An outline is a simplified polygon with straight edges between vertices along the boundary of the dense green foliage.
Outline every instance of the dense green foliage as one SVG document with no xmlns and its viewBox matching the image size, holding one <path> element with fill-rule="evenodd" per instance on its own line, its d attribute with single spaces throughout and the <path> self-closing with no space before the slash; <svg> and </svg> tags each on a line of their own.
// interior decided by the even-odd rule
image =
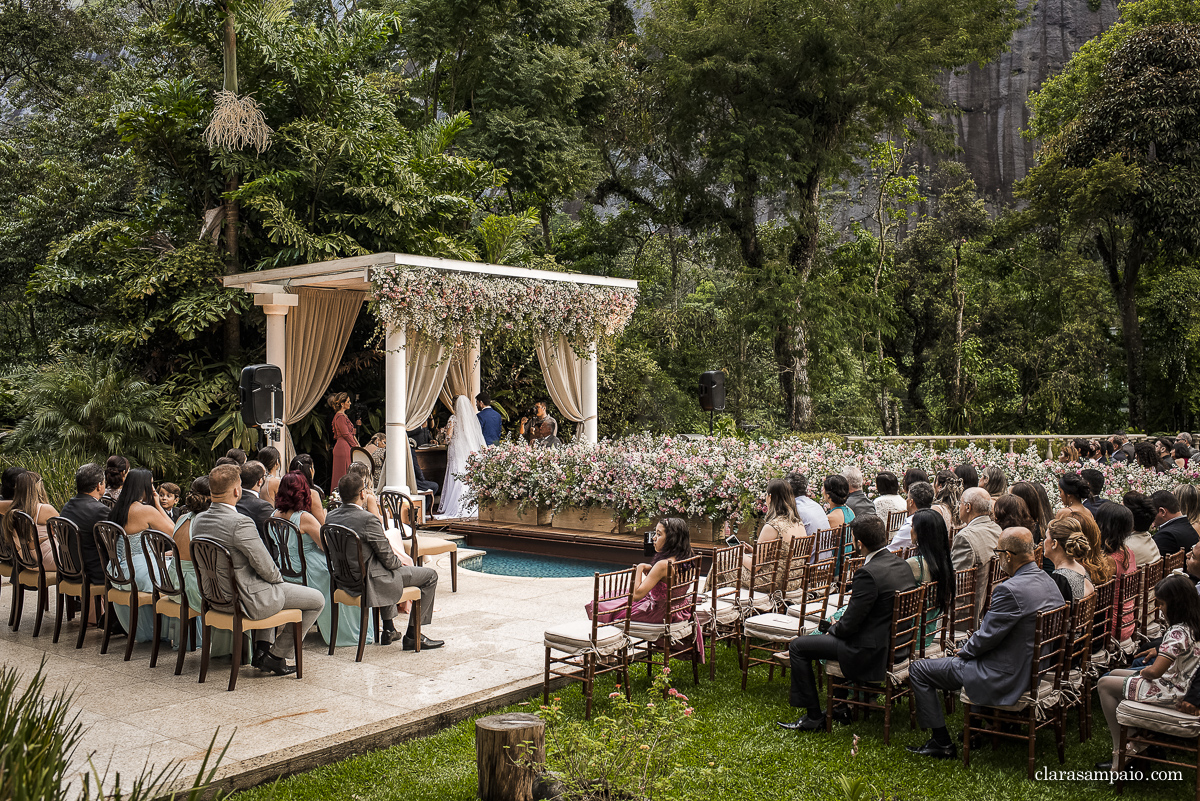
<svg viewBox="0 0 1200 801">
<path fill-rule="evenodd" d="M 642 297 L 632 325 L 601 354 L 601 433 L 692 432 L 707 428 L 694 396 L 698 373 L 723 368 L 728 378 L 727 431 L 950 432 L 1192 428 L 1200 396 L 1188 378 L 1200 354 L 1195 254 L 1197 116 L 1195 1 L 1130 0 L 1119 23 L 1087 45 L 1031 100 L 1033 132 L 1044 138 L 1038 166 L 1021 187 L 1021 208 L 990 205 L 953 161 L 926 173 L 913 167 L 918 146 L 951 152 L 941 82 L 945 71 L 993 59 L 1027 16 L 1013 0 L 854 1 L 833 6 L 814 0 L 656 0 L 637 21 L 621 0 L 414 0 L 197 2 L 0 0 L 0 89 L 6 116 L 0 135 L 0 352 L 6 374 L 0 424 L 17 429 L 7 448 L 119 449 L 166 472 L 211 460 L 212 450 L 256 443 L 234 414 L 236 370 L 263 358 L 264 319 L 245 294 L 220 287 L 225 273 L 388 249 L 638 278 Z M 500 338 L 484 344 L 484 382 L 511 419 L 546 391 L 529 345 Z M 382 357 L 365 311 L 331 389 L 359 393 L 376 431 L 382 406 Z M 231 81 L 262 113 L 269 146 L 226 145 L 207 138 L 219 90 Z M 96 399 L 154 394 L 160 413 L 102 425 L 83 407 L 71 365 L 111 365 Z M 322 458 L 330 433 L 321 407 L 293 429 L 298 445 Z"/>
</svg>

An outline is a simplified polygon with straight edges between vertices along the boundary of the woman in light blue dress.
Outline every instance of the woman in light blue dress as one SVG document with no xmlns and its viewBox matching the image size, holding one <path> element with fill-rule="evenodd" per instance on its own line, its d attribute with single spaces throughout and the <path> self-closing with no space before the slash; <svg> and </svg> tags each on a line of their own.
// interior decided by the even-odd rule
<svg viewBox="0 0 1200 801">
<path fill-rule="evenodd" d="M 307 585 L 321 591 L 325 597 L 326 603 L 317 620 L 317 626 L 326 644 L 332 639 L 332 598 L 330 577 L 320 535 L 321 525 L 311 511 L 311 495 L 308 482 L 302 473 L 294 471 L 282 477 L 275 499 L 275 516 L 289 521 L 300 530 L 302 536 L 288 540 L 293 564 L 300 565 L 298 550 L 302 547 L 306 565 Z M 360 632 L 360 608 L 343 605 L 340 610 L 336 646 L 357 646 Z M 373 643 L 373 629 L 368 625 L 367 643 Z M 284 578 L 299 584 L 299 579 Z"/>
<path fill-rule="evenodd" d="M 197 573 L 191 560 L 190 543 L 190 525 L 193 518 L 198 514 L 208 509 L 211 504 L 211 494 L 208 476 L 203 476 L 193 481 L 184 502 L 187 510 L 175 524 L 173 537 L 176 545 L 175 558 L 179 560 L 184 582 L 184 587 L 189 607 L 192 611 L 199 611 L 201 607 Z M 227 656 L 232 654 L 232 632 L 213 627 L 210 651 L 211 656 Z M 174 648 L 179 649 L 181 638 L 176 635 L 173 638 Z M 174 596 L 171 600 L 181 603 L 180 596 Z M 201 642 L 198 635 L 195 641 L 198 648 Z M 242 653 L 252 653 L 247 646 Z M 200 626 L 197 620 L 194 625 Z"/>
<path fill-rule="evenodd" d="M 117 559 L 127 572 L 131 572 L 138 591 L 148 593 L 153 591 L 147 560 L 142 548 L 141 533 L 149 528 L 165 532 L 173 531 L 174 523 L 162 508 L 160 499 L 153 486 L 152 474 L 148 469 L 139 468 L 129 472 L 115 506 L 110 514 L 109 521 L 123 527 L 128 536 L 129 554 L 118 547 Z M 130 611 L 127 605 L 115 604 L 114 608 L 118 619 L 125 630 L 139 642 L 149 642 L 153 639 L 154 607 L 149 604 L 139 607 L 136 632 L 130 632 Z"/>
</svg>

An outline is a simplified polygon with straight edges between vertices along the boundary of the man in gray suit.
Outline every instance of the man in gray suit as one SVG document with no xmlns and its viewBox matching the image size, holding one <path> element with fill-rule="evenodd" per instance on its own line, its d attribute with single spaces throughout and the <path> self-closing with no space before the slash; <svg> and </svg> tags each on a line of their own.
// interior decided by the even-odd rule
<svg viewBox="0 0 1200 801">
<path fill-rule="evenodd" d="M 878 516 L 874 503 L 867 497 L 863 490 L 864 479 L 861 471 L 857 466 L 849 465 L 841 473 L 849 485 L 850 491 L 845 503 L 854 513 L 855 519 L 870 516 Z"/>
<path fill-rule="evenodd" d="M 430 568 L 403 565 L 385 535 L 380 517 L 362 507 L 364 486 L 363 478 L 351 471 L 340 479 L 338 489 L 343 505 L 327 514 L 326 524 L 342 526 L 354 531 L 361 537 L 366 548 L 365 559 L 364 603 L 371 607 L 379 607 L 384 629 L 379 645 L 389 645 L 397 639 L 393 621 L 397 614 L 397 604 L 406 586 L 415 586 L 421 589 L 421 625 L 425 626 L 431 623 L 438 577 L 436 571 Z M 408 630 L 403 637 L 402 646 L 404 650 L 415 650 L 415 622 L 410 615 Z M 431 639 L 421 634 L 421 650 L 441 647 L 445 642 Z M 357 553 L 346 554 L 352 565 L 357 565 Z"/>
<path fill-rule="evenodd" d="M 267 550 L 252 519 L 238 512 L 236 505 L 242 494 L 240 468 L 236 465 L 225 464 L 215 467 L 209 475 L 212 501 L 211 507 L 192 521 L 190 535 L 192 539 L 205 538 L 223 545 L 231 554 L 243 612 L 252 619 L 263 619 L 286 609 L 302 610 L 302 637 L 313 626 L 325 604 L 324 596 L 319 590 L 286 582 Z M 302 643 L 293 641 L 293 626 L 287 625 L 272 644 L 264 640 L 256 641 L 252 664 L 258 668 L 281 676 L 295 672 L 295 667 L 286 663 L 285 656 L 293 647 L 300 648 Z"/>
<path fill-rule="evenodd" d="M 942 658 L 918 660 L 909 668 L 918 725 L 932 730 L 931 740 L 919 747 L 907 746 L 910 752 L 943 759 L 956 759 L 957 750 L 947 730 L 938 690 L 955 691 L 965 688 L 974 703 L 989 706 L 1013 705 L 1028 688 L 1033 653 L 1036 613 L 1060 608 L 1066 603 L 1054 580 L 1033 561 L 1034 547 L 1032 532 L 1024 528 L 1010 528 L 1005 531 L 996 550 L 1002 567 L 1011 578 L 997 585 L 988 611 L 977 630 L 957 653 Z"/>
<path fill-rule="evenodd" d="M 975 619 L 980 615 L 986 597 L 988 581 L 987 569 L 1001 535 L 1001 527 L 991 518 L 992 500 L 983 488 L 974 487 L 964 491 L 960 503 L 959 515 L 964 525 L 952 539 L 951 556 L 955 571 L 977 567 L 976 580 Z"/>
</svg>

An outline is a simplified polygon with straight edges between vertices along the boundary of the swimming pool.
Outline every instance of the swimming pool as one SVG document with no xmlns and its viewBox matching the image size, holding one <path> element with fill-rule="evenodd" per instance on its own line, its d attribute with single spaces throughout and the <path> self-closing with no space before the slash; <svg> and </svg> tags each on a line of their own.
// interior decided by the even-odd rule
<svg viewBox="0 0 1200 801">
<path fill-rule="evenodd" d="M 489 548 L 484 554 L 470 556 L 459 563 L 463 568 L 482 573 L 522 577 L 591 577 L 596 572 L 608 572 L 628 568 L 632 564 L 618 564 Z"/>
</svg>

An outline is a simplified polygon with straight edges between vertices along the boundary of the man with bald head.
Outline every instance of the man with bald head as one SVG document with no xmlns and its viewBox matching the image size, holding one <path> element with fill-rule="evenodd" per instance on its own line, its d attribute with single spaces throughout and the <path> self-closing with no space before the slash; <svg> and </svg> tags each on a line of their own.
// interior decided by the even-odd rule
<svg viewBox="0 0 1200 801">
<path fill-rule="evenodd" d="M 914 661 L 909 672 L 919 726 L 932 730 L 931 740 L 919 747 L 908 746 L 907 750 L 920 755 L 946 759 L 957 758 L 957 749 L 946 728 L 943 706 L 937 690 L 954 691 L 964 689 L 974 704 L 989 706 L 1011 706 L 1028 689 L 1031 664 L 1034 656 L 1034 638 L 1037 613 L 1061 608 L 1065 601 L 1055 581 L 1035 563 L 1033 535 L 1028 529 L 1016 527 L 1004 531 L 995 550 L 1003 570 L 1010 578 L 996 585 L 989 610 L 964 646 L 946 657 Z"/>
<path fill-rule="evenodd" d="M 958 571 L 976 567 L 976 592 L 975 615 L 977 620 L 982 610 L 987 591 L 987 569 L 1001 535 L 1001 528 L 991 517 L 992 499 L 985 489 L 975 487 L 964 490 L 960 501 L 959 516 L 964 526 L 954 535 L 951 546 L 951 556 L 954 568 Z"/>
</svg>

